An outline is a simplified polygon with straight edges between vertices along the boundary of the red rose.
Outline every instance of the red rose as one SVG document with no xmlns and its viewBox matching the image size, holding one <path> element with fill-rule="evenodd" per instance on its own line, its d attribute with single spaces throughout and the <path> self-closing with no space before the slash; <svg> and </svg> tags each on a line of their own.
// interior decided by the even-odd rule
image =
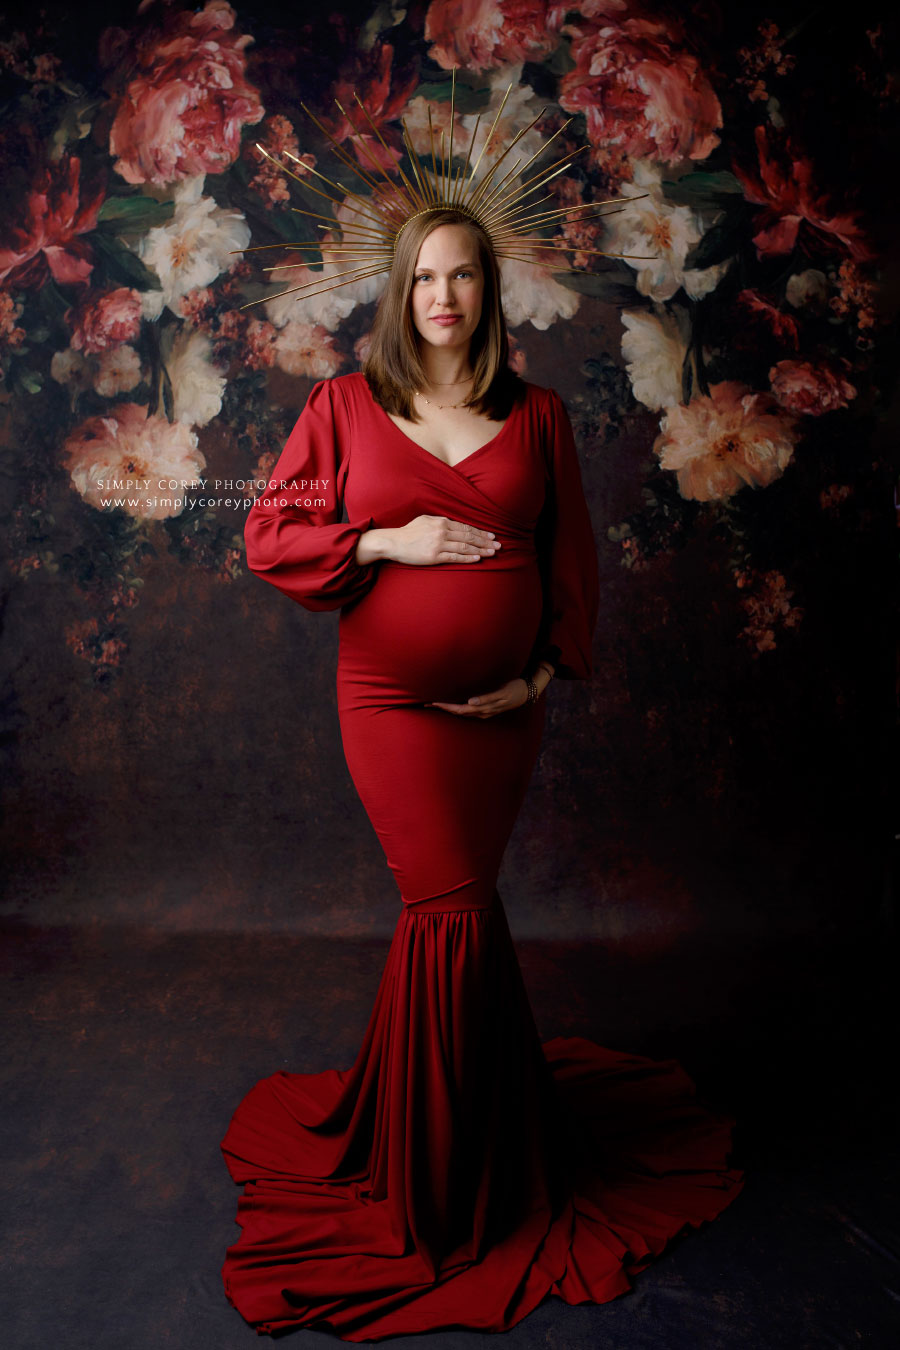
<svg viewBox="0 0 900 1350">
<path fill-rule="evenodd" d="M 98 181 L 88 184 L 83 180 L 81 160 L 65 153 L 57 163 L 45 162 L 28 168 L 26 184 L 16 183 L 21 174 L 16 168 L 3 173 L 6 209 L 0 235 L 10 242 L 0 248 L 0 281 L 10 278 L 15 285 L 41 285 L 49 275 L 62 284 L 85 283 L 91 275 L 93 260 L 90 245 L 79 236 L 94 229 L 105 192 L 103 185 Z"/>
<path fill-rule="evenodd" d="M 375 50 L 369 58 L 360 57 L 352 70 L 345 71 L 335 88 L 333 98 L 349 113 L 348 118 L 338 114 L 332 119 L 323 118 L 322 122 L 338 142 L 349 140 L 360 165 L 371 173 L 374 161 L 386 172 L 394 170 L 403 153 L 399 134 L 382 131 L 387 149 L 372 129 L 372 123 L 381 131 L 384 124 L 399 118 L 419 79 L 415 69 L 401 77 L 392 67 L 394 51 L 390 44 L 385 43 Z M 358 94 L 369 118 L 360 109 L 354 97 Z"/>
<path fill-rule="evenodd" d="M 749 201 L 763 208 L 756 219 L 757 231 L 753 237 L 759 256 L 787 254 L 793 250 L 802 226 L 808 239 L 833 248 L 838 243 L 856 260 L 871 257 L 871 250 L 862 235 L 857 216 L 849 211 L 835 212 L 824 193 L 813 181 L 814 170 L 812 162 L 796 153 L 787 137 L 771 145 L 766 126 L 757 126 L 755 136 L 759 159 L 757 171 L 736 164 L 733 168 Z"/>
<path fill-rule="evenodd" d="M 736 333 L 735 338 L 737 345 L 747 348 L 755 346 L 761 334 L 774 337 L 781 345 L 797 349 L 799 345 L 799 324 L 793 316 L 781 310 L 753 289 L 744 289 L 736 298 L 750 320 L 749 331 Z"/>
</svg>

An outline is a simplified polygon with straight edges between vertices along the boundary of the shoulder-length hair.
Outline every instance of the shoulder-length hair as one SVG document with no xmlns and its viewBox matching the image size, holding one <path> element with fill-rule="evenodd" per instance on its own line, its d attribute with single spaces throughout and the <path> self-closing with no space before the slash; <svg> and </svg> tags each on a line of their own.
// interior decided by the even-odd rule
<svg viewBox="0 0 900 1350">
<path fill-rule="evenodd" d="M 493 420 L 505 420 L 521 391 L 521 381 L 509 367 L 509 343 L 501 299 L 501 280 L 497 260 L 488 234 L 471 216 L 456 208 L 442 206 L 411 217 L 400 233 L 386 289 L 377 309 L 363 371 L 375 400 L 388 412 L 412 421 L 420 420 L 413 403 L 413 394 L 427 382 L 419 351 L 419 337 L 412 319 L 410 300 L 416 263 L 423 241 L 440 225 L 460 225 L 466 229 L 475 243 L 484 281 L 482 314 L 471 340 L 470 356 L 474 372 L 473 388 L 465 405 Z"/>
</svg>

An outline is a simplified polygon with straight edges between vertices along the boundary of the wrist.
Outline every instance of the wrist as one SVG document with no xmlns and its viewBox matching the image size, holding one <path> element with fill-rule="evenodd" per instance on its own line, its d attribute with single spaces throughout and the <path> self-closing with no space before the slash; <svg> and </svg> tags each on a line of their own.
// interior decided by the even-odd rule
<svg viewBox="0 0 900 1350">
<path fill-rule="evenodd" d="M 355 554 L 356 560 L 359 564 L 364 565 L 390 558 L 391 532 L 386 529 L 373 528 L 364 532 L 360 535 Z"/>
</svg>

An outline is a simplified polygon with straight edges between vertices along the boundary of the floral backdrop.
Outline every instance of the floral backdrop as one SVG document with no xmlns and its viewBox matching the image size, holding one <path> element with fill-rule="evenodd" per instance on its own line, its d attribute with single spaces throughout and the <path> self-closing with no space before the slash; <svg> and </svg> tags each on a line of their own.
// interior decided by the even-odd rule
<svg viewBox="0 0 900 1350">
<path fill-rule="evenodd" d="M 354 192 L 360 186 L 301 102 L 351 156 L 374 156 L 390 176 L 403 167 L 401 119 L 424 154 L 430 104 L 438 129 L 449 128 L 451 71 L 456 70 L 454 144 L 462 155 L 510 90 L 488 156 L 539 117 L 522 142 L 528 155 L 569 119 L 555 145 L 584 148 L 551 186 L 560 206 L 623 198 L 622 210 L 561 225 L 559 267 L 502 264 L 515 369 L 562 392 L 574 420 L 598 540 L 605 598 L 591 707 L 558 686 L 531 809 L 538 827 L 521 850 L 521 871 L 552 892 L 547 840 L 607 867 L 627 822 L 632 854 L 616 864 L 638 889 L 672 883 L 634 860 L 661 819 L 740 818 L 719 841 L 723 867 L 746 855 L 748 827 L 789 817 L 808 835 L 848 820 L 849 775 L 868 774 L 867 821 L 879 809 L 878 678 L 887 674 L 882 575 L 892 544 L 890 404 L 894 341 L 890 164 L 897 151 L 895 28 L 856 9 L 839 20 L 798 6 L 462 0 L 298 6 L 146 1 L 76 14 L 54 5 L 1 20 L 0 391 L 9 582 L 8 751 L 19 874 L 63 879 L 72 850 L 151 871 L 154 824 L 168 841 L 206 834 L 232 874 L 250 867 L 269 775 L 285 771 L 284 694 L 259 682 L 260 643 L 275 671 L 285 649 L 300 658 L 309 700 L 289 781 L 302 820 L 316 819 L 323 737 L 337 763 L 333 731 L 311 726 L 328 695 L 334 632 L 265 597 L 243 562 L 242 524 L 315 380 L 358 368 L 381 285 L 378 277 L 305 299 L 280 293 L 317 275 L 315 258 L 270 248 L 318 237 L 307 212 L 325 211 L 312 168 Z M 382 139 L 347 117 L 358 92 Z M 293 181 L 258 149 L 295 156 Z M 254 784 L 247 801 L 234 802 L 235 774 Z M 364 901 L 349 899 L 345 922 L 363 921 Z M 558 813 L 579 812 L 569 843 Z M 160 898 L 155 914 L 180 914 L 179 903 Z M 544 824 L 545 792 L 558 819 Z"/>
</svg>

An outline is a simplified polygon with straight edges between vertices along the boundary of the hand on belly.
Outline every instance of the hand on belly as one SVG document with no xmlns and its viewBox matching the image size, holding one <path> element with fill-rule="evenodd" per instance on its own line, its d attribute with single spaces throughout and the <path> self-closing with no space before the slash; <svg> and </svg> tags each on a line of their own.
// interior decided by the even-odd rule
<svg viewBox="0 0 900 1350">
<path fill-rule="evenodd" d="M 489 718 L 523 705 L 527 700 L 528 688 L 524 679 L 517 677 L 505 683 L 499 688 L 490 692 L 473 696 L 464 704 L 433 701 L 424 705 L 427 707 L 434 707 L 463 717 Z"/>
</svg>

